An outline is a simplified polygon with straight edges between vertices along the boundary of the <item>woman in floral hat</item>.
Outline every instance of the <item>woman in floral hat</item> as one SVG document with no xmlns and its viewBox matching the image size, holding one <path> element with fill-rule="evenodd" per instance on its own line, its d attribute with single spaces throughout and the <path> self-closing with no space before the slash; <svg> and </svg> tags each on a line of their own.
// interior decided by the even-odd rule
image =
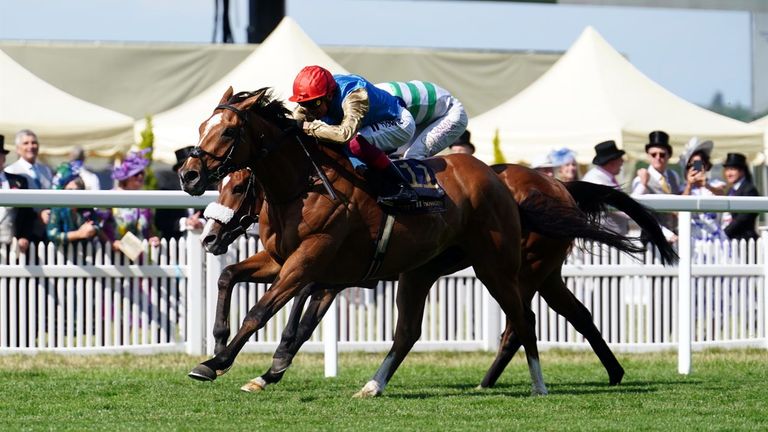
<svg viewBox="0 0 768 432">
<path fill-rule="evenodd" d="M 113 208 L 104 229 L 108 237 L 113 243 L 113 249 L 117 250 L 120 246 L 120 239 L 129 231 L 141 240 L 148 239 L 152 246 L 159 245 L 158 231 L 154 224 L 154 214 L 151 208 Z M 115 190 L 141 190 L 144 185 L 145 170 L 151 161 L 144 156 L 151 151 L 151 148 L 138 152 L 130 152 L 119 165 L 113 169 L 112 177 L 116 180 Z"/>
</svg>

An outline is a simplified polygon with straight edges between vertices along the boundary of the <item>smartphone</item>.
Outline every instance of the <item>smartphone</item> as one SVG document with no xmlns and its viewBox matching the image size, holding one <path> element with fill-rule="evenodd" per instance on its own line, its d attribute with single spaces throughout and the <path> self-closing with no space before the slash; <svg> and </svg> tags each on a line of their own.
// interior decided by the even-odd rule
<svg viewBox="0 0 768 432">
<path fill-rule="evenodd" d="M 694 171 L 699 171 L 700 173 L 703 169 L 702 161 L 700 160 L 695 160 L 692 167 Z"/>
</svg>

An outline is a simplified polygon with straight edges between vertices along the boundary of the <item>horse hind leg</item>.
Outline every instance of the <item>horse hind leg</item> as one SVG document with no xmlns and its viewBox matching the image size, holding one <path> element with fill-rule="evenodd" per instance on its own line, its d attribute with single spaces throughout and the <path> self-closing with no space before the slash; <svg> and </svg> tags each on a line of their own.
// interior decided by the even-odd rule
<svg viewBox="0 0 768 432">
<path fill-rule="evenodd" d="M 517 334 L 525 349 L 532 386 L 532 395 L 544 395 L 549 394 L 544 381 L 540 363 L 534 327 L 528 318 L 532 313 L 529 307 L 525 307 L 521 297 L 520 286 L 517 280 L 517 272 L 499 271 L 498 268 L 507 268 L 490 261 L 474 265 L 475 272 L 506 314 L 511 325 L 511 330 Z"/>
<path fill-rule="evenodd" d="M 539 292 L 541 296 L 553 310 L 562 316 L 581 334 L 585 337 L 608 373 L 610 385 L 617 385 L 622 381 L 625 371 L 609 347 L 594 323 L 590 312 L 573 294 L 566 286 L 559 272 L 550 276 L 541 287 Z"/>
<path fill-rule="evenodd" d="M 498 352 L 491 366 L 486 373 L 477 389 L 490 388 L 494 386 L 501 375 L 522 345 L 522 343 L 513 330 L 513 325 L 507 317 L 505 330 L 502 334 Z M 535 327 L 535 314 L 529 310 L 530 314 L 527 318 L 531 325 Z"/>
<path fill-rule="evenodd" d="M 367 398 L 381 395 L 388 382 L 420 336 L 425 303 L 429 290 L 434 282 L 440 276 L 440 271 L 422 271 L 416 270 L 400 275 L 396 302 L 398 310 L 398 317 L 392 347 L 371 380 L 358 392 L 353 397 L 358 398 Z"/>
</svg>

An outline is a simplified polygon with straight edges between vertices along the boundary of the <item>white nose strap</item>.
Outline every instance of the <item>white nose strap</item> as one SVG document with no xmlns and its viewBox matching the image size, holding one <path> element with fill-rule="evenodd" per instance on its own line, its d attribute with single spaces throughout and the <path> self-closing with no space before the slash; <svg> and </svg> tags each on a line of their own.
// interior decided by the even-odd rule
<svg viewBox="0 0 768 432">
<path fill-rule="evenodd" d="M 216 220 L 223 224 L 227 224 L 233 217 L 235 212 L 231 209 L 216 202 L 211 202 L 206 208 L 204 212 L 204 217 L 210 219 Z"/>
</svg>

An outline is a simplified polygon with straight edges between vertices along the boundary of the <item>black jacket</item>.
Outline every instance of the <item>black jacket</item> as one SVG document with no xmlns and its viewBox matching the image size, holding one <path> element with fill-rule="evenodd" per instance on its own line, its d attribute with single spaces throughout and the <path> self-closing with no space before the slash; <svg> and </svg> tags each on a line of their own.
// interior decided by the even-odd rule
<svg viewBox="0 0 768 432">
<path fill-rule="evenodd" d="M 756 225 L 757 213 L 732 213 L 732 220 L 724 229 L 727 236 L 731 239 L 757 239 Z M 759 196 L 758 191 L 754 184 L 747 179 L 745 179 L 739 188 L 732 196 Z"/>
<path fill-rule="evenodd" d="M 13 226 L 14 236 L 17 238 L 26 238 L 32 241 L 40 240 L 34 237 L 34 223 L 37 217 L 33 209 L 29 207 L 20 207 L 17 211 L 15 220 L 13 222 Z M 24 176 L 5 172 L 5 175 L 9 183 L 10 189 L 27 189 L 28 185 L 27 180 Z"/>
</svg>

